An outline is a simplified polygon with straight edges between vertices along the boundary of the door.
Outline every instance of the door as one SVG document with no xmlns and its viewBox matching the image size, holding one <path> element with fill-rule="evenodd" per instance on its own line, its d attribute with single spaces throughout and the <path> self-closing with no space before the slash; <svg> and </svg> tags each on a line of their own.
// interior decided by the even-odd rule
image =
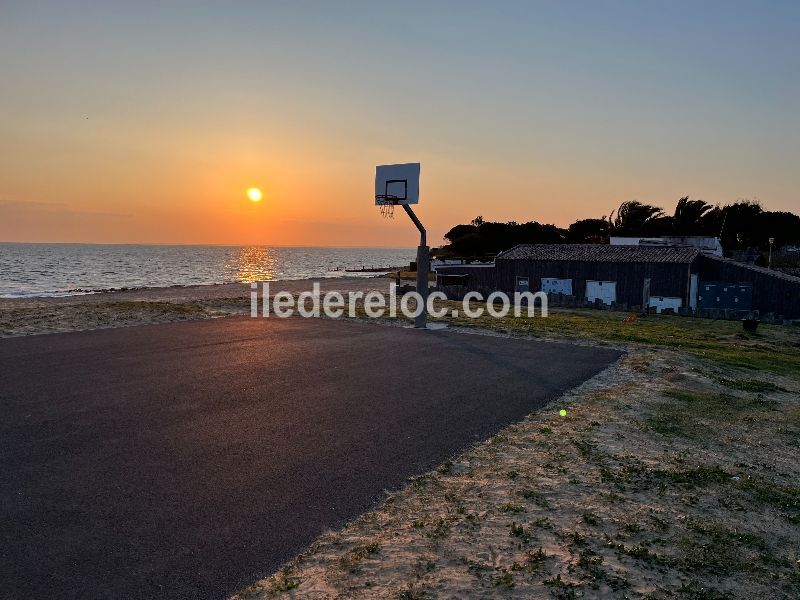
<svg viewBox="0 0 800 600">
<path fill-rule="evenodd" d="M 586 287 L 587 301 L 592 302 L 598 299 L 606 305 L 616 302 L 616 281 L 601 281 L 587 280 Z"/>
<path fill-rule="evenodd" d="M 719 282 L 710 282 L 701 284 L 700 303 L 700 308 L 705 309 L 721 309 L 747 311 L 751 310 L 753 289 L 752 284 L 745 283 Z"/>
<path fill-rule="evenodd" d="M 713 282 L 704 283 L 700 286 L 701 288 L 699 298 L 699 305 L 701 309 L 711 309 L 719 307 L 719 298 L 717 295 L 717 283 Z"/>
<path fill-rule="evenodd" d="M 752 308 L 752 304 L 753 288 L 752 284 L 739 284 L 735 286 L 734 308 L 737 310 L 743 310 L 750 311 Z"/>
</svg>

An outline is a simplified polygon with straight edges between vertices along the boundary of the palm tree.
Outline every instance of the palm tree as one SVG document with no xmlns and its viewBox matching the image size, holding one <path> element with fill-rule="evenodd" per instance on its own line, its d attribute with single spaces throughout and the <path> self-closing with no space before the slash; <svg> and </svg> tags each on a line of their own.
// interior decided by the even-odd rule
<svg viewBox="0 0 800 600">
<path fill-rule="evenodd" d="M 674 233 L 678 235 L 699 235 L 703 233 L 704 219 L 707 213 L 713 209 L 711 205 L 702 200 L 690 200 L 688 196 L 679 199 L 673 217 L 673 223 Z"/>
<path fill-rule="evenodd" d="M 655 232 L 651 231 L 654 225 L 662 220 L 665 216 L 661 208 L 644 204 L 638 201 L 628 201 L 622 203 L 617 211 L 616 217 L 612 219 L 613 215 L 609 218 L 612 233 L 619 235 L 651 235 Z"/>
</svg>

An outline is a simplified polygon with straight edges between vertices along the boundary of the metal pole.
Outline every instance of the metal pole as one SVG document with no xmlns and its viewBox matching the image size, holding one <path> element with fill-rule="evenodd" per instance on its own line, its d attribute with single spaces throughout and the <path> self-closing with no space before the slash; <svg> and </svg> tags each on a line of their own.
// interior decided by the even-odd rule
<svg viewBox="0 0 800 600">
<path fill-rule="evenodd" d="M 403 204 L 402 206 L 412 221 L 420 232 L 420 244 L 417 250 L 417 267 L 416 284 L 417 292 L 422 299 L 423 309 L 415 319 L 415 328 L 422 329 L 427 329 L 427 310 L 428 288 L 429 260 L 429 249 L 426 242 L 426 230 L 408 204 Z"/>
<path fill-rule="evenodd" d="M 771 271 L 772 256 L 772 253 L 774 241 L 774 238 L 769 238 L 769 256 L 768 267 Z"/>
</svg>

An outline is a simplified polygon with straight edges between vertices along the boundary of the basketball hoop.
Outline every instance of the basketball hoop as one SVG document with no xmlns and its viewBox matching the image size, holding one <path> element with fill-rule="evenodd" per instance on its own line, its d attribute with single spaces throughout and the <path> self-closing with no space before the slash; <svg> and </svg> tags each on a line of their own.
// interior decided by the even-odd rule
<svg viewBox="0 0 800 600">
<path fill-rule="evenodd" d="M 376 205 L 379 206 L 380 213 L 383 218 L 393 218 L 395 206 L 399 203 L 400 198 L 394 195 L 388 194 L 380 194 L 375 196 Z"/>
<path fill-rule="evenodd" d="M 430 251 L 426 241 L 426 230 L 410 206 L 419 202 L 420 163 L 405 163 L 403 164 L 380 165 L 376 166 L 375 188 L 375 204 L 379 207 L 381 216 L 385 218 L 393 218 L 395 206 L 401 205 L 420 233 L 420 244 L 417 250 L 416 290 L 422 301 L 423 308 L 415 318 L 415 328 L 422 329 L 427 329 L 427 310 L 428 288 L 429 256 Z"/>
</svg>

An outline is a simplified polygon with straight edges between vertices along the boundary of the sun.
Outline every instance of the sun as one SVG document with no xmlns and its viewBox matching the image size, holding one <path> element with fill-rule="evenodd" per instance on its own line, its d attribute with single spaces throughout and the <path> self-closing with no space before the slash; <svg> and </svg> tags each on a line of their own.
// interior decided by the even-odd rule
<svg viewBox="0 0 800 600">
<path fill-rule="evenodd" d="M 247 195 L 250 200 L 254 202 L 258 202 L 262 200 L 263 196 L 262 191 L 258 188 L 252 187 L 247 190 Z"/>
</svg>

